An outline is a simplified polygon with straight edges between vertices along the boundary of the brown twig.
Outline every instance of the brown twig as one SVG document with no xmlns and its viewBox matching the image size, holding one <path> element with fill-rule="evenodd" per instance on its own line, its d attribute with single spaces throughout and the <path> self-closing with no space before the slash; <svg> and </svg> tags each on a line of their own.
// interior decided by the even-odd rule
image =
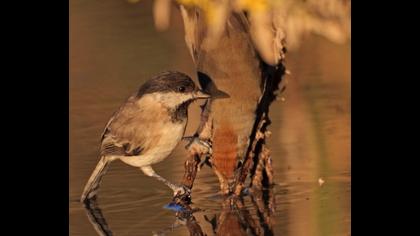
<svg viewBox="0 0 420 236">
<path fill-rule="evenodd" d="M 258 163 L 253 174 L 251 183 L 251 187 L 261 190 L 264 188 L 262 187 L 267 187 L 273 184 L 273 174 L 272 163 L 270 154 L 270 150 L 267 148 L 265 144 L 262 144 L 261 151 L 259 154 L 258 159 Z"/>
<path fill-rule="evenodd" d="M 234 194 L 238 196 L 241 194 L 246 178 L 250 172 L 253 166 L 254 162 L 253 160 L 256 153 L 256 149 L 257 145 L 260 141 L 264 141 L 264 135 L 261 131 L 265 125 L 266 121 L 264 118 L 265 118 L 265 114 L 264 113 L 258 124 L 257 129 L 255 136 L 256 137 L 252 139 L 251 147 L 246 158 L 244 163 L 235 181 L 236 185 L 234 192 Z"/>
</svg>

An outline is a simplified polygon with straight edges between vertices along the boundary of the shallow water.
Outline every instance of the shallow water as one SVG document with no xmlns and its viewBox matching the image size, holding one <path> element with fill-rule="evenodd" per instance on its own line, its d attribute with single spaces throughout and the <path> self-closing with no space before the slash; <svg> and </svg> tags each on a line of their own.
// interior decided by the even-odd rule
<svg viewBox="0 0 420 236">
<path fill-rule="evenodd" d="M 308 36 L 299 50 L 287 53 L 287 67 L 292 74 L 286 77 L 288 85 L 283 98 L 273 104 L 270 111 L 272 136 L 269 140 L 269 146 L 272 152 L 276 186 L 273 190 L 276 207 L 273 222 L 273 235 L 350 235 L 350 194 L 351 188 L 350 165 L 350 45 L 335 45 L 320 37 Z M 171 27 L 167 32 L 156 32 L 153 25 L 150 0 L 133 5 L 122 0 L 70 0 L 70 177 L 70 225 L 70 235 L 97 235 L 78 200 L 84 185 L 98 160 L 99 139 L 103 128 L 109 118 L 122 102 L 148 78 L 160 71 L 169 69 L 182 71 L 194 77 L 194 68 L 183 39 L 183 27 L 177 12 L 173 11 Z M 105 177 L 99 193 L 99 204 L 114 235 L 148 235 L 165 229 L 166 235 L 189 235 L 187 228 L 183 226 L 170 230 L 175 218 L 173 213 L 162 207 L 171 200 L 171 192 L 166 186 L 144 175 L 138 170 L 119 162 L 114 162 Z M 222 199 L 218 193 L 219 187 L 217 179 L 211 170 L 205 166 L 198 174 L 193 191 L 193 206 L 205 210 L 194 214 L 204 232 L 212 236 L 211 224 L 205 220 L 221 214 Z M 185 153 L 182 142 L 172 156 L 153 167 L 161 176 L 179 182 L 182 178 Z M 198 124 L 198 104 L 194 104 L 191 110 L 187 134 L 191 134 Z M 250 198 L 245 198 L 245 208 L 257 219 L 257 212 Z M 318 182 L 320 178 L 325 181 L 321 187 Z"/>
</svg>

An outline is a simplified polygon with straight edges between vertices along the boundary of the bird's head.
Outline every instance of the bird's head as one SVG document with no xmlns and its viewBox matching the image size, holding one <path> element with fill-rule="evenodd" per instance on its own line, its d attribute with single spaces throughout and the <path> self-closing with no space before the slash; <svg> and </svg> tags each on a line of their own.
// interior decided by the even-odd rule
<svg viewBox="0 0 420 236">
<path fill-rule="evenodd" d="M 205 93 L 197 87 L 190 77 L 183 73 L 179 72 L 170 71 L 166 71 L 159 74 L 154 77 L 141 86 L 137 94 L 137 98 L 141 99 L 141 98 L 146 96 L 151 98 L 165 106 L 169 108 L 175 108 L 183 104 L 188 104 L 193 101 L 197 99 L 205 99 L 210 98 L 209 94 Z"/>
</svg>

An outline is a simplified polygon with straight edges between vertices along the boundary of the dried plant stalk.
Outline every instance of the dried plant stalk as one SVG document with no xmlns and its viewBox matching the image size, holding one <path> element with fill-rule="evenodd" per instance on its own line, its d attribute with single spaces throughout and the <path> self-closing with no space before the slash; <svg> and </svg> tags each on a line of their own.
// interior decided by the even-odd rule
<svg viewBox="0 0 420 236">
<path fill-rule="evenodd" d="M 191 189 L 192 187 L 197 174 L 198 166 L 201 160 L 199 155 L 193 153 L 189 153 L 187 159 L 184 164 L 185 170 L 182 182 L 182 186 L 183 185 Z"/>
<path fill-rule="evenodd" d="M 267 148 L 265 144 L 262 144 L 262 149 L 260 153 L 259 153 L 257 166 L 255 169 L 254 173 L 250 173 L 252 174 L 252 178 L 251 185 L 253 188 L 260 189 L 270 186 L 273 184 L 273 170 L 271 158 L 270 154 L 270 150 Z"/>
</svg>

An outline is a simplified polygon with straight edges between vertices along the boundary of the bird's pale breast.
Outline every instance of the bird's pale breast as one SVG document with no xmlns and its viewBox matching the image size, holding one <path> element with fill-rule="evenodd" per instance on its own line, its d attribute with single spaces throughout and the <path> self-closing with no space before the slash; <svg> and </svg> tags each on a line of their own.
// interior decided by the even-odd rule
<svg viewBox="0 0 420 236">
<path fill-rule="evenodd" d="M 155 134 L 148 136 L 151 137 L 160 137 L 155 139 L 156 142 L 153 147 L 138 156 L 130 156 L 120 157 L 121 160 L 127 164 L 132 166 L 139 167 L 155 164 L 162 161 L 171 154 L 173 150 L 182 138 L 185 130 L 186 122 L 180 123 L 175 124 L 169 121 L 170 122 L 162 122 L 162 126 L 159 130 L 155 130 Z M 154 138 L 151 138 L 152 143 Z M 152 130 L 148 132 L 153 132 Z"/>
</svg>

